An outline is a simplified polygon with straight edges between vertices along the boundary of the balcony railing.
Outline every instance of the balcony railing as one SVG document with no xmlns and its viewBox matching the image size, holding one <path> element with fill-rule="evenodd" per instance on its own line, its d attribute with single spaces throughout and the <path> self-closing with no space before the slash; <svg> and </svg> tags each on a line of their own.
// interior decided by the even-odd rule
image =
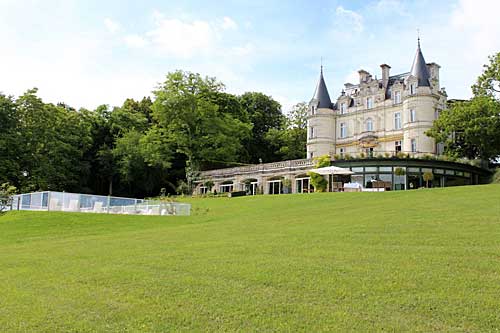
<svg viewBox="0 0 500 333">
<path fill-rule="evenodd" d="M 238 174 L 272 171 L 291 169 L 298 169 L 313 166 L 315 162 L 311 159 L 301 159 L 297 160 L 292 160 L 276 162 L 259 164 L 252 165 L 246 166 L 221 169 L 204 171 L 201 172 L 201 178 L 216 177 L 220 177 Z"/>
</svg>

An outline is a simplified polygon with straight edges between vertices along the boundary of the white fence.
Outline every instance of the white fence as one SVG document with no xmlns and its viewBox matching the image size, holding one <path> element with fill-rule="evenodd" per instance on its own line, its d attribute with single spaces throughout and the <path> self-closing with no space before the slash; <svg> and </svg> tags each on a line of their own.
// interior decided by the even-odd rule
<svg viewBox="0 0 500 333">
<path fill-rule="evenodd" d="M 81 194 L 73 193 L 46 191 L 15 195 L 12 201 L 11 210 L 55 211 L 77 212 L 98 213 L 121 214 L 148 215 L 181 215 L 186 216 L 190 215 L 191 205 L 184 203 L 157 201 L 150 200 L 118 197 Z"/>
</svg>

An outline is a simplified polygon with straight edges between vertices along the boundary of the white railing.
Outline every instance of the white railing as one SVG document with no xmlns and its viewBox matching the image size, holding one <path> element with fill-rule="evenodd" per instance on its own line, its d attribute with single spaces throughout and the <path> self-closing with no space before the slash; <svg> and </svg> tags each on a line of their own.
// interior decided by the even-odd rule
<svg viewBox="0 0 500 333">
<path fill-rule="evenodd" d="M 147 215 L 190 215 L 191 205 L 183 203 L 158 201 L 130 198 L 72 193 L 46 191 L 14 195 L 10 210 L 54 211 L 118 214 Z"/>
<path fill-rule="evenodd" d="M 219 177 L 240 174 L 260 172 L 281 170 L 302 168 L 315 165 L 313 159 L 300 159 L 298 160 L 292 160 L 276 162 L 269 163 L 257 164 L 246 166 L 212 170 L 204 171 L 201 172 L 201 177 L 204 178 L 219 176 Z"/>
</svg>

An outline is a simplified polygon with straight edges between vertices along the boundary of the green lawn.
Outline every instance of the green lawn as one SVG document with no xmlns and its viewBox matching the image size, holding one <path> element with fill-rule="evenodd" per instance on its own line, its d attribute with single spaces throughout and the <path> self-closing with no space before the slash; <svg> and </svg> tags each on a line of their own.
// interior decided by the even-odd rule
<svg viewBox="0 0 500 333">
<path fill-rule="evenodd" d="M 190 217 L 157 217 L 54 213 L 15 212 L 0 216 L 0 331 L 154 331 L 371 331 L 472 332 L 500 330 L 500 185 L 480 186 L 400 192 L 315 194 L 208 199 L 190 199 L 195 214 Z"/>
</svg>

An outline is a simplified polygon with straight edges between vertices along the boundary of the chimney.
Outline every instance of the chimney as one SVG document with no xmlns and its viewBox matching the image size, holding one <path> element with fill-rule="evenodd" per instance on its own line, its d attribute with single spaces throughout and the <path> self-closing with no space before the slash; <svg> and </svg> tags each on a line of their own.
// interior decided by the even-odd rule
<svg viewBox="0 0 500 333">
<path fill-rule="evenodd" d="M 435 88 L 439 89 L 439 72 L 440 66 L 437 64 L 433 62 L 431 63 L 426 63 L 427 67 L 431 79 L 435 79 L 437 83 L 437 87 Z"/>
<path fill-rule="evenodd" d="M 390 66 L 386 64 L 381 64 L 383 65 L 380 65 L 382 72 L 382 82 L 384 87 L 387 87 L 388 85 L 389 78 L 390 74 Z"/>
<path fill-rule="evenodd" d="M 368 77 L 370 76 L 369 72 L 366 71 L 362 69 L 358 71 L 359 75 L 360 82 L 359 82 L 360 84 L 367 81 Z"/>
</svg>

